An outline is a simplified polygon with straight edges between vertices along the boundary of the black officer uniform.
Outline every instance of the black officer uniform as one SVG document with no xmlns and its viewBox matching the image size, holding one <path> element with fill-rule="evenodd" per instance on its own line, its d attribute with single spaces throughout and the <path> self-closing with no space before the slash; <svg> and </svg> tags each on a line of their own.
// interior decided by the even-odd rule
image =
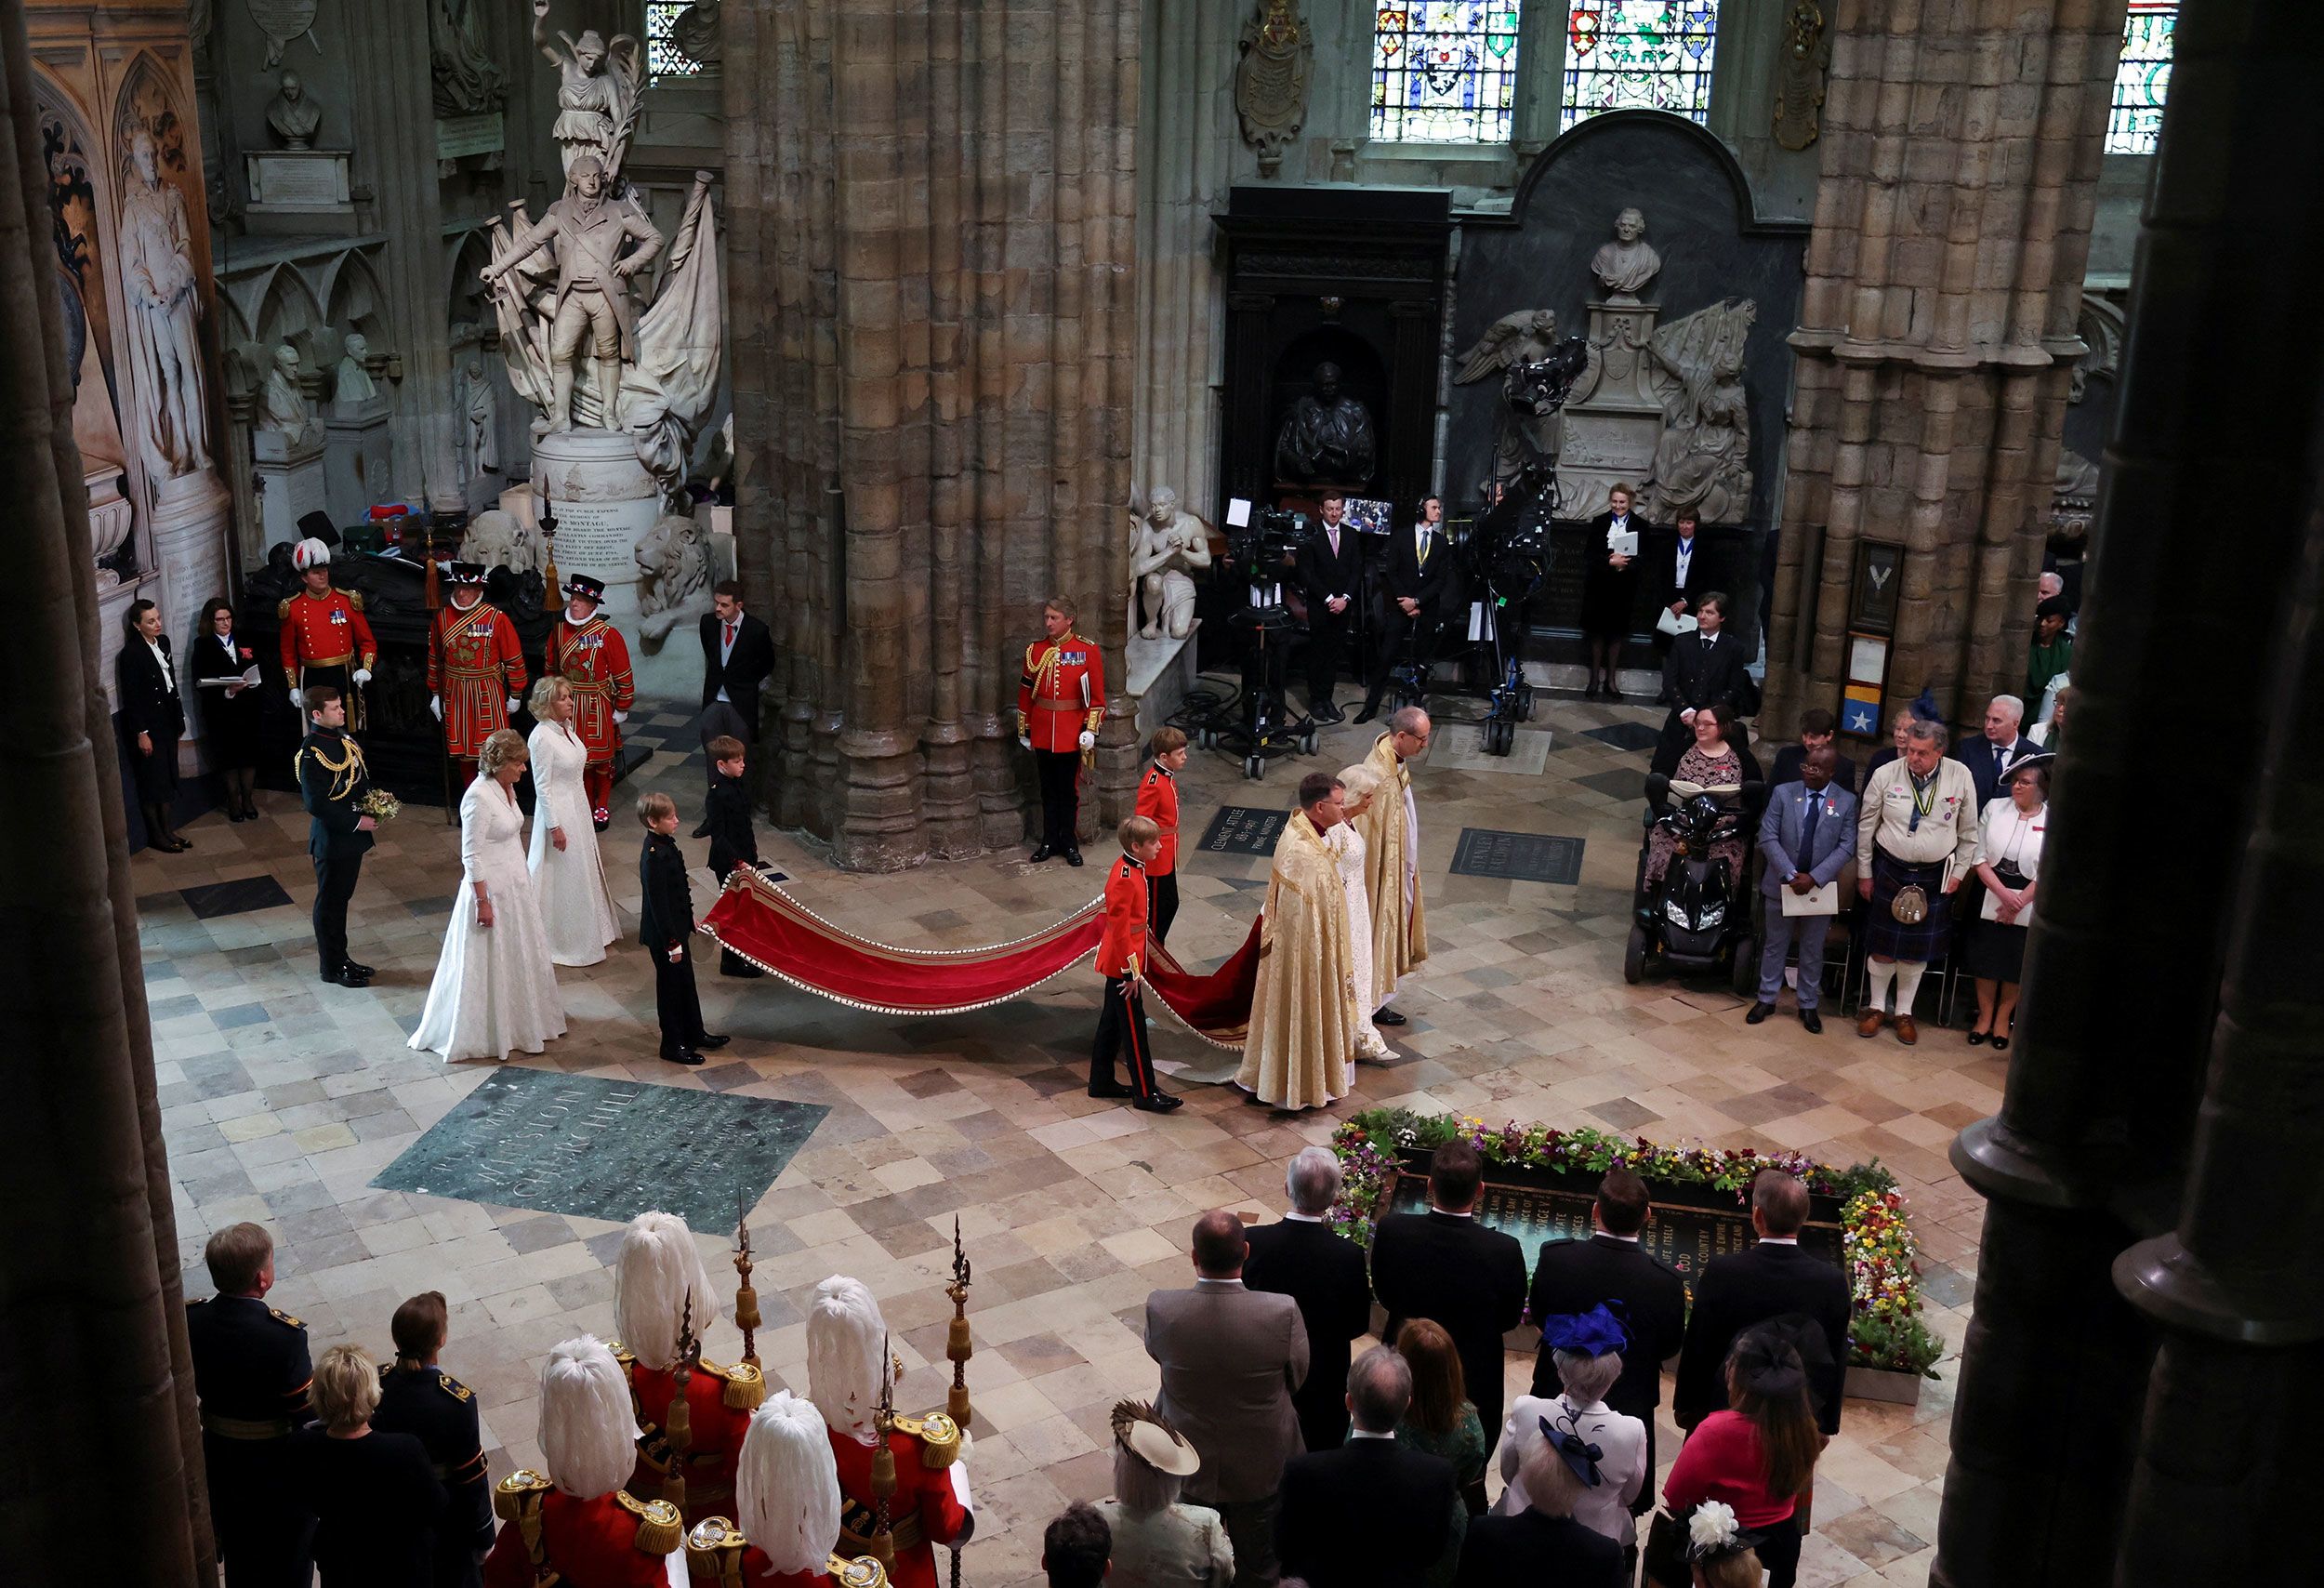
<svg viewBox="0 0 2324 1588">
<path fill-rule="evenodd" d="M 310 850 L 318 886 L 312 915 L 323 980 L 350 986 L 367 986 L 372 968 L 351 961 L 347 955 L 346 909 L 357 884 L 363 856 L 374 844 L 373 833 L 360 829 L 357 801 L 371 785 L 360 748 L 339 730 L 313 727 L 303 742 L 296 759 L 304 806 L 310 816 Z"/>
<path fill-rule="evenodd" d="M 371 1422 L 375 1430 L 410 1435 L 418 1438 L 446 1491 L 447 1504 L 437 1528 L 433 1588 L 480 1588 L 482 1557 L 493 1542 L 495 1528 L 485 1457 L 482 1451 L 479 1412 L 473 1391 L 436 1367 L 400 1363 L 381 1368 L 381 1401 Z"/>
<path fill-rule="evenodd" d="M 311 1521 L 289 1496 L 286 1465 L 292 1430 L 312 1420 L 310 1400 L 312 1373 L 306 1328 L 300 1320 L 253 1297 L 219 1296 L 189 1303 L 188 1330 L 195 1378 L 214 1529 L 224 1566 L 227 1588 L 304 1588 L 310 1580 L 309 1547 Z"/>
</svg>

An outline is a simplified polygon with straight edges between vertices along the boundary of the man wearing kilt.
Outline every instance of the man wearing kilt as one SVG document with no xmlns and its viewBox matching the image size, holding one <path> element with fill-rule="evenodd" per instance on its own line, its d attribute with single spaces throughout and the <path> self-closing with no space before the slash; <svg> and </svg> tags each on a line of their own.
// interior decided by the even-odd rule
<svg viewBox="0 0 2324 1588">
<path fill-rule="evenodd" d="M 1912 1004 L 1925 966 L 1950 936 L 1950 898 L 1979 855 L 1979 826 L 1974 780 L 1965 764 L 1945 757 L 1948 734 L 1942 723 L 1909 719 L 1902 755 L 1868 774 L 1858 819 L 1859 894 L 1870 904 L 1865 929 L 1870 985 L 1857 1026 L 1860 1038 L 1874 1037 L 1883 1024 L 1890 986 L 1895 990 L 1895 1028 L 1902 1043 L 1918 1041 Z"/>
</svg>

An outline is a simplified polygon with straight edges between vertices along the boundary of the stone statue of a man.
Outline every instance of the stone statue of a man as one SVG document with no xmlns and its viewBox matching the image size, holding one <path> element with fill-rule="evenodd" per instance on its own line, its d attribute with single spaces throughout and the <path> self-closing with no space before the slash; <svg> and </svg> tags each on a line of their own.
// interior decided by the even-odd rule
<svg viewBox="0 0 2324 1588">
<path fill-rule="evenodd" d="M 1341 370 L 1327 361 L 1315 366 L 1314 393 L 1301 397 L 1282 422 L 1276 447 L 1276 469 L 1286 480 L 1362 486 L 1371 480 L 1376 465 L 1376 442 L 1371 415 L 1362 403 L 1340 390 Z"/>
<path fill-rule="evenodd" d="M 1602 245 L 1591 258 L 1591 271 L 1616 301 L 1636 301 L 1636 295 L 1658 273 L 1662 262 L 1657 250 L 1644 240 L 1647 225 L 1641 210 L 1628 206 L 1619 213 L 1615 223 L 1615 238 Z"/>
<path fill-rule="evenodd" d="M 1199 622 L 1193 614 L 1196 591 L 1192 575 L 1211 566 L 1207 526 L 1193 514 L 1181 511 L 1174 490 L 1158 484 L 1152 492 L 1150 507 L 1142 518 L 1133 512 L 1131 558 L 1132 623 L 1141 638 L 1183 640 Z"/>
<path fill-rule="evenodd" d="M 301 151 L 310 148 L 322 117 L 322 109 L 306 91 L 297 73 L 285 70 L 279 78 L 278 92 L 266 110 L 267 123 L 286 150 Z"/>
<path fill-rule="evenodd" d="M 180 477 L 208 468 L 206 403 L 198 322 L 202 308 L 186 203 L 178 188 L 162 175 L 157 143 L 150 131 L 140 127 L 131 139 L 120 227 L 133 377 L 130 391 L 139 411 L 139 429 L 162 478 Z"/>
</svg>

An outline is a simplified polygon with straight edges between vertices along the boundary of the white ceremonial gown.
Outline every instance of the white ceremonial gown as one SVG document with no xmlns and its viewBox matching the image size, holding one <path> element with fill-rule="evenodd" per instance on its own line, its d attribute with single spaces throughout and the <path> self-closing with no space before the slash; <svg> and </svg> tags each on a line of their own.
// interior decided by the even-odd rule
<svg viewBox="0 0 2324 1588">
<path fill-rule="evenodd" d="M 578 967 L 602 962 L 606 947 L 620 935 L 616 916 L 604 876 L 601 848 L 583 779 L 588 751 L 567 724 L 542 723 L 527 738 L 536 799 L 528 865 L 554 964 Z M 561 827 L 567 841 L 561 853 L 550 840 L 550 828 Z"/>
<path fill-rule="evenodd" d="M 462 875 L 433 981 L 411 1048 L 441 1052 L 449 1061 L 474 1058 L 504 1060 L 511 1049 L 537 1054 L 548 1039 L 563 1035 L 566 1026 L 548 944 L 524 857 L 522 812 L 508 788 L 481 774 L 461 800 Z M 479 925 L 474 886 L 481 881 L 490 895 L 495 922 L 489 929 Z"/>
<path fill-rule="evenodd" d="M 1373 954 L 1372 931 L 1366 871 L 1367 858 L 1365 841 L 1352 822 L 1341 822 L 1324 834 L 1327 847 L 1332 850 L 1347 899 L 1350 939 L 1357 1010 L 1353 1031 L 1355 1057 L 1370 1059 L 1385 1059 L 1390 1050 L 1372 1020 Z"/>
</svg>

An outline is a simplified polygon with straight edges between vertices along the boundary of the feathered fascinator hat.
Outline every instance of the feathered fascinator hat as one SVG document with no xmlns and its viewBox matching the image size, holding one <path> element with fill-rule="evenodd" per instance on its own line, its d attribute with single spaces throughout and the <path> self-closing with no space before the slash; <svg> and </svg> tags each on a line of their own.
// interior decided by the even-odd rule
<svg viewBox="0 0 2324 1588">
<path fill-rule="evenodd" d="M 1597 1356 L 1626 1351 L 1630 1338 L 1622 1315 L 1615 1310 L 1618 1303 L 1600 1303 L 1585 1313 L 1552 1316 L 1543 1321 L 1542 1341 L 1552 1349 Z"/>
</svg>

